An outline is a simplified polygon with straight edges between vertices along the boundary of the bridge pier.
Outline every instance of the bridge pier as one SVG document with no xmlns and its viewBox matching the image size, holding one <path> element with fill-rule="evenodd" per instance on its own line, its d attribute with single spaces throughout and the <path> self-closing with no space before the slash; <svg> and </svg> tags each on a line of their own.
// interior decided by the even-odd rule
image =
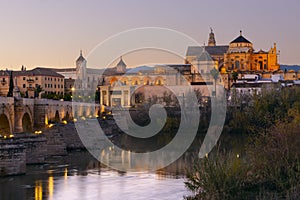
<svg viewBox="0 0 300 200">
<path fill-rule="evenodd" d="M 14 133 L 21 133 L 23 132 L 22 119 L 23 110 L 24 110 L 23 108 L 24 106 L 22 101 L 20 100 L 15 100 L 14 107 L 14 112 L 15 110 L 14 117 Z"/>
</svg>

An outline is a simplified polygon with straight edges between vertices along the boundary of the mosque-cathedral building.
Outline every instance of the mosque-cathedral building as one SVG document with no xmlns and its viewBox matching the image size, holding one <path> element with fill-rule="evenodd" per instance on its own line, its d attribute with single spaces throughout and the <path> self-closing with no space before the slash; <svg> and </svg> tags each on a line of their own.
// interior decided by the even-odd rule
<svg viewBox="0 0 300 200">
<path fill-rule="evenodd" d="M 227 73 L 225 72 L 235 71 L 243 73 L 264 72 L 273 72 L 279 70 L 280 66 L 278 63 L 276 42 L 272 48 L 268 51 L 262 51 L 264 50 L 255 51 L 251 42 L 242 35 L 242 31 L 240 31 L 240 35 L 235 39 L 228 45 L 217 45 L 216 43 L 215 36 L 212 29 L 209 35 L 208 46 L 204 46 L 205 49 L 216 63 L 221 73 Z M 186 56 L 186 63 L 192 63 L 195 61 L 196 57 L 201 55 L 203 47 L 192 46 L 188 48 Z"/>
</svg>

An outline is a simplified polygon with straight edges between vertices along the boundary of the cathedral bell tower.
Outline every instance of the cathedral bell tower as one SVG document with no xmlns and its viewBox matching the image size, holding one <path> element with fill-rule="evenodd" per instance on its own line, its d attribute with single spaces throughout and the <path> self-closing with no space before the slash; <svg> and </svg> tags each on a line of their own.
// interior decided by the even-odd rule
<svg viewBox="0 0 300 200">
<path fill-rule="evenodd" d="M 215 36 L 214 35 L 212 27 L 211 29 L 210 27 L 211 31 L 209 35 L 208 46 L 216 46 Z"/>
<path fill-rule="evenodd" d="M 87 62 L 85 58 L 83 57 L 82 52 L 83 51 L 80 51 L 80 55 L 76 61 L 76 75 L 79 83 L 82 83 L 78 86 L 81 88 L 86 88 L 87 86 L 86 80 L 87 78 L 86 66 Z"/>
</svg>

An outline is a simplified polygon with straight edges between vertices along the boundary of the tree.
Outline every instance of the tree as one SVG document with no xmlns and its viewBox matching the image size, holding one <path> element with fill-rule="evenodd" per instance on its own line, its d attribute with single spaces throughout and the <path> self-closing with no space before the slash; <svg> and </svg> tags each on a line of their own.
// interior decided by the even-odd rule
<svg viewBox="0 0 300 200">
<path fill-rule="evenodd" d="M 37 85 L 36 89 L 35 87 L 35 97 L 38 97 L 39 95 L 43 90 L 41 86 L 40 85 Z"/>
<path fill-rule="evenodd" d="M 13 97 L 13 90 L 14 86 L 13 81 L 13 77 L 12 73 L 13 73 L 11 70 L 10 77 L 9 90 L 7 96 L 8 97 Z"/>
<path fill-rule="evenodd" d="M 212 76 L 214 80 L 214 84 L 215 88 L 214 91 L 214 95 L 212 95 L 216 97 L 216 82 L 219 76 L 219 71 L 215 68 L 213 68 L 210 72 L 210 73 Z"/>
<path fill-rule="evenodd" d="M 236 80 L 238 79 L 238 73 L 235 71 L 233 71 L 231 75 L 232 75 L 232 79 L 236 84 Z"/>
<path fill-rule="evenodd" d="M 165 102 L 166 106 L 170 106 L 172 102 L 172 94 L 167 92 L 166 90 L 163 94 L 163 102 Z"/>
</svg>

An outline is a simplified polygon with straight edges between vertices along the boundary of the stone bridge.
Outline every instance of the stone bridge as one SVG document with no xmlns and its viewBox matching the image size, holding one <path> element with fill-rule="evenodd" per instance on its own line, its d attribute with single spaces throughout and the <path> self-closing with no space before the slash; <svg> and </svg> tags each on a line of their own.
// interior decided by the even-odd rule
<svg viewBox="0 0 300 200">
<path fill-rule="evenodd" d="M 51 122 L 61 122 L 65 120 L 72 120 L 79 117 L 95 117 L 100 115 L 100 105 L 98 104 L 79 102 L 74 102 L 62 101 L 43 99 L 33 99 L 21 98 L 19 99 L 11 97 L 0 97 L 0 136 L 8 136 L 15 133 L 30 132 L 34 131 L 36 129 L 44 128 Z"/>
</svg>

